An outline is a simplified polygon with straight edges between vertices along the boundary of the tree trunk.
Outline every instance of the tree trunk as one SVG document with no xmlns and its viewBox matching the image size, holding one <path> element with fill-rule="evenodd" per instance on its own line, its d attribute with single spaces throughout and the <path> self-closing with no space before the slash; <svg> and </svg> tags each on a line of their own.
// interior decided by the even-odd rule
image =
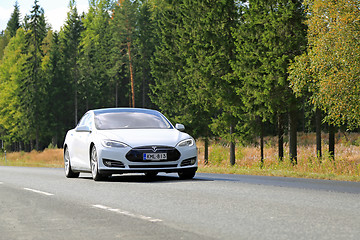
<svg viewBox="0 0 360 240">
<path fill-rule="evenodd" d="M 127 44 L 128 48 L 129 64 L 130 71 L 131 85 L 132 102 L 132 106 L 131 107 L 135 108 L 135 98 L 134 85 L 133 70 L 131 56 L 131 42 L 128 42 Z"/>
<path fill-rule="evenodd" d="M 278 116 L 278 157 L 280 162 L 283 161 L 284 153 L 284 149 L 283 145 L 284 141 L 284 130 L 283 125 L 282 116 L 280 113 Z"/>
<path fill-rule="evenodd" d="M 261 157 L 260 155 L 261 168 L 263 167 L 264 161 L 264 136 L 263 123 L 261 120 L 260 125 L 260 147 Z"/>
<path fill-rule="evenodd" d="M 118 83 L 116 80 L 115 89 L 115 107 L 118 107 Z"/>
<path fill-rule="evenodd" d="M 207 165 L 208 163 L 208 151 L 209 141 L 207 136 L 206 135 L 204 142 L 205 142 L 204 151 L 204 164 Z"/>
<path fill-rule="evenodd" d="M 290 160 L 294 165 L 297 164 L 297 113 L 296 109 L 292 109 L 289 114 L 290 133 L 289 146 L 289 150 Z"/>
<path fill-rule="evenodd" d="M 78 101 L 77 84 L 75 79 L 74 82 L 74 89 L 75 87 L 74 94 L 74 117 L 75 127 L 78 123 L 78 114 L 77 116 L 78 110 Z"/>
<path fill-rule="evenodd" d="M 146 74 L 145 70 L 143 70 L 142 85 L 142 107 L 145 108 L 146 104 L 146 85 L 145 87 L 146 81 L 146 77 L 145 72 Z"/>
<path fill-rule="evenodd" d="M 334 160 L 335 158 L 335 127 L 331 125 L 329 125 L 329 154 L 331 159 Z"/>
<path fill-rule="evenodd" d="M 316 132 L 316 153 L 318 158 L 321 159 L 322 157 L 321 140 L 321 110 L 318 108 L 316 108 L 315 116 Z"/>
<path fill-rule="evenodd" d="M 231 139 L 230 146 L 230 163 L 232 167 L 235 163 L 235 141 L 233 140 L 233 136 L 232 136 L 234 132 L 234 127 L 231 123 L 230 130 Z"/>
<path fill-rule="evenodd" d="M 37 123 L 36 126 L 37 124 L 36 128 L 35 132 L 36 130 L 36 144 L 35 142 L 36 146 L 34 147 L 36 147 L 36 151 L 39 151 L 40 149 L 40 143 L 39 132 L 39 128 Z M 35 118 L 36 120 L 37 122 L 37 118 Z"/>
</svg>

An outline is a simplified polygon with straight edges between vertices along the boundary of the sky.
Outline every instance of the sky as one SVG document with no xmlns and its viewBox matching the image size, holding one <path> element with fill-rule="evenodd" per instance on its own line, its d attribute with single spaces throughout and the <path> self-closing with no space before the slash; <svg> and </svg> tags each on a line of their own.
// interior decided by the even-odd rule
<svg viewBox="0 0 360 240">
<path fill-rule="evenodd" d="M 51 25 L 53 30 L 59 31 L 61 27 L 65 22 L 69 8 L 68 8 L 70 0 L 38 0 L 38 4 L 43 8 L 47 22 Z M 0 31 L 5 30 L 8 22 L 14 9 L 14 7 L 16 0 L 0 0 Z M 31 10 L 34 5 L 34 0 L 17 0 L 20 10 L 20 19 L 21 23 L 23 19 L 26 14 L 29 15 Z M 76 0 L 77 8 L 79 14 L 83 12 L 87 12 L 88 8 L 88 0 Z"/>
</svg>

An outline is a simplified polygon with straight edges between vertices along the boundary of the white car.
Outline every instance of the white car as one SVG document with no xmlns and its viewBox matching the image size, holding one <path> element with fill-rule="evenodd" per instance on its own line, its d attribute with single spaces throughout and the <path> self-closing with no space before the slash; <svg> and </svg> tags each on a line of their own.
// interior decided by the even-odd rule
<svg viewBox="0 0 360 240">
<path fill-rule="evenodd" d="M 67 178 L 74 178 L 78 177 L 80 172 L 90 172 L 95 181 L 111 176 L 112 174 L 135 173 L 144 173 L 149 177 L 154 177 L 160 172 L 170 173 L 176 171 L 181 179 L 193 179 L 198 167 L 196 141 L 189 135 L 183 132 L 184 128 L 183 124 L 177 124 L 173 126 L 168 119 L 159 112 L 154 110 L 135 108 L 110 108 L 105 109 L 91 110 L 84 114 L 75 129 L 69 130 L 66 135 L 64 145 L 64 152 L 65 174 Z"/>
</svg>

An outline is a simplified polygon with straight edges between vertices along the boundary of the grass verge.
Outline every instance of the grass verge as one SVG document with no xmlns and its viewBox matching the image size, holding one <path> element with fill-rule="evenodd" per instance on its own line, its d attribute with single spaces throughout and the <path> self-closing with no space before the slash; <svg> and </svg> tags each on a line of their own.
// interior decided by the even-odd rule
<svg viewBox="0 0 360 240">
<path fill-rule="evenodd" d="M 345 136 L 337 135 L 336 142 L 335 161 L 328 157 L 326 140 L 323 141 L 323 158 L 317 159 L 315 152 L 315 134 L 300 134 L 298 138 L 298 163 L 294 165 L 290 163 L 287 148 L 287 143 L 285 143 L 285 156 L 283 161 L 277 160 L 277 153 L 276 138 L 265 138 L 265 149 L 264 163 L 260 165 L 260 149 L 256 144 L 247 146 L 237 146 L 236 151 L 236 164 L 230 167 L 229 160 L 229 146 L 224 142 L 212 140 L 209 149 L 209 160 L 207 165 L 204 164 L 204 153 L 203 149 L 204 143 L 201 141 L 197 141 L 198 150 L 199 166 L 198 172 L 209 173 L 237 174 L 305 178 L 350 181 L 360 182 L 360 144 L 359 142 L 360 134 L 354 134 Z M 63 168 L 63 149 L 46 149 L 41 152 L 33 151 L 29 153 L 19 152 L 7 153 L 6 162 L 4 157 L 4 153 L 0 153 L 0 165 L 16 166 L 37 167 Z M 322 138 L 326 139 L 326 135 Z"/>
</svg>

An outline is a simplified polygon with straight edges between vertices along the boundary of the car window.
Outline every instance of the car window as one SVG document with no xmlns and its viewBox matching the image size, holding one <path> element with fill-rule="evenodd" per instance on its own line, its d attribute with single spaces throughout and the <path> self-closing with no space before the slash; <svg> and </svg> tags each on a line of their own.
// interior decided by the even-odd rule
<svg viewBox="0 0 360 240">
<path fill-rule="evenodd" d="M 84 115 L 81 119 L 78 124 L 78 126 L 81 126 L 88 125 L 89 120 L 90 116 L 90 114 L 88 113 Z"/>
<path fill-rule="evenodd" d="M 108 113 L 103 113 L 95 115 L 95 124 L 96 128 L 101 130 L 114 129 L 152 129 L 150 128 L 157 129 L 168 129 L 172 128 L 171 124 L 167 121 L 165 117 L 158 113 L 131 112 L 106 112 Z"/>
</svg>

